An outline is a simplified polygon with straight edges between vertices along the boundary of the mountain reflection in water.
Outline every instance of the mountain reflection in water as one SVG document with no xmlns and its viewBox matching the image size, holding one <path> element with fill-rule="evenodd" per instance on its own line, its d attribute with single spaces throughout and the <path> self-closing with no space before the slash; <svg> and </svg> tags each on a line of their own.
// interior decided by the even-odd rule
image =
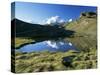
<svg viewBox="0 0 100 75">
<path fill-rule="evenodd" d="M 64 52 L 70 50 L 76 50 L 76 47 L 70 42 L 63 40 L 59 39 L 61 40 L 46 40 L 41 42 L 37 42 L 32 44 L 29 44 L 25 45 L 18 49 L 19 50 L 22 52 L 40 52 L 46 50 L 44 51 L 49 51 L 54 52 L 59 51 Z"/>
</svg>

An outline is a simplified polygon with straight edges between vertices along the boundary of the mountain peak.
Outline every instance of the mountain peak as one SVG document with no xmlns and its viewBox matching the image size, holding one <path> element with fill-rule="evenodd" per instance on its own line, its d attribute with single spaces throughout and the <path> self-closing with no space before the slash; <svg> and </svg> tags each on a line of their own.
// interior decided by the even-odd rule
<svg viewBox="0 0 100 75">
<path fill-rule="evenodd" d="M 94 18 L 98 15 L 97 14 L 96 12 L 82 12 L 80 16 L 81 19 L 83 17 L 88 18 Z"/>
</svg>

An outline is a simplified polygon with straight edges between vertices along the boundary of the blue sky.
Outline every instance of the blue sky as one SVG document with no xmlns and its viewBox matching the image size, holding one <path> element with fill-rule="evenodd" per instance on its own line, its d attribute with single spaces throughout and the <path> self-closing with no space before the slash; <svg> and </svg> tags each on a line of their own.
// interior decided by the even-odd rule
<svg viewBox="0 0 100 75">
<path fill-rule="evenodd" d="M 43 24 L 46 20 L 52 18 L 50 17 L 58 16 L 65 21 L 69 21 L 67 20 L 72 19 L 74 20 L 77 19 L 80 15 L 81 12 L 89 11 L 93 11 L 96 12 L 97 8 L 95 7 L 85 6 L 81 6 L 67 5 L 52 4 L 35 3 L 25 2 L 16 2 L 15 4 L 15 18 L 17 18 L 24 21 L 29 22 L 38 23 Z M 12 15 L 14 15 L 14 6 L 13 8 L 14 4 L 12 4 L 12 10 L 11 8 Z M 13 19 L 14 17 L 12 17 L 12 18 Z"/>
</svg>

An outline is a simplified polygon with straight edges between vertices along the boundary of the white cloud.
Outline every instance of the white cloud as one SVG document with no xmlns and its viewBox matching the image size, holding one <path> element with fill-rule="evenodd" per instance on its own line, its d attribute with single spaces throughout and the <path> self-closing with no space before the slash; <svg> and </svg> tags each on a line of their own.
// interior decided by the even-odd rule
<svg viewBox="0 0 100 75">
<path fill-rule="evenodd" d="M 72 19 L 69 19 L 68 22 L 72 22 Z"/>
<path fill-rule="evenodd" d="M 70 46 L 72 46 L 72 43 L 69 43 Z"/>
<path fill-rule="evenodd" d="M 59 23 L 64 23 L 65 21 L 64 20 L 60 20 Z"/>
<path fill-rule="evenodd" d="M 59 41 L 60 45 L 64 45 L 64 42 L 60 42 Z"/>
<path fill-rule="evenodd" d="M 54 16 L 50 18 L 49 18 L 46 23 L 49 24 L 53 23 L 57 23 L 58 19 L 59 21 L 59 16 Z"/>
<path fill-rule="evenodd" d="M 46 24 L 58 24 L 66 22 L 64 20 L 59 17 L 61 16 L 53 16 L 51 17 L 46 20 Z"/>
<path fill-rule="evenodd" d="M 34 23 L 34 21 L 32 20 L 27 20 L 26 22 L 30 23 Z"/>
<path fill-rule="evenodd" d="M 56 43 L 57 42 L 46 41 L 46 44 L 51 47 L 54 48 L 58 49 L 58 47 Z"/>
<path fill-rule="evenodd" d="M 25 22 L 31 23 L 33 21 L 31 20 L 25 20 Z"/>
</svg>

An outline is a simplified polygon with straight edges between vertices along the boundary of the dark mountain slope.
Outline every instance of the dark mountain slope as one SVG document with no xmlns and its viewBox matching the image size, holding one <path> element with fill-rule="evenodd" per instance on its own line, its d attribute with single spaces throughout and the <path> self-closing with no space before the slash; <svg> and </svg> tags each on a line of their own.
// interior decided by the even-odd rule
<svg viewBox="0 0 100 75">
<path fill-rule="evenodd" d="M 13 19 L 11 23 L 12 27 L 12 31 L 16 30 L 15 31 L 16 33 L 16 37 L 32 37 L 30 38 L 35 37 L 56 37 L 67 36 L 68 37 L 74 33 L 74 32 L 69 30 L 65 30 L 65 29 L 60 27 L 47 25 L 43 25 L 35 24 L 27 23 L 17 19 L 14 19 L 14 21 Z M 14 35 L 12 37 L 15 35 L 11 34 Z"/>
</svg>

